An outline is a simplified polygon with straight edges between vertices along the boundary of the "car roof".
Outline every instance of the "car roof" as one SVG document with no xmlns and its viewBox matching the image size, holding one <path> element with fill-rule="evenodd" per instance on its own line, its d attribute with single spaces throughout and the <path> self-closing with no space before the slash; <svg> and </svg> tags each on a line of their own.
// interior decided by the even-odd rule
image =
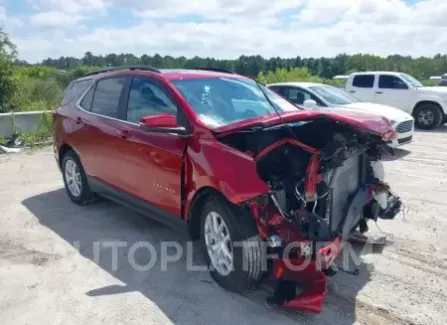
<svg viewBox="0 0 447 325">
<path fill-rule="evenodd" d="M 362 72 L 354 72 L 350 75 L 352 76 L 359 75 L 369 75 L 374 74 L 374 75 L 378 74 L 393 75 L 397 75 L 395 76 L 402 74 L 402 72 L 390 71 L 364 71 Z"/>
<path fill-rule="evenodd" d="M 308 88 L 314 86 L 330 86 L 321 83 L 305 82 L 283 82 L 279 83 L 274 83 L 266 85 L 269 87 L 272 86 L 293 86 L 297 87 Z"/>
<path fill-rule="evenodd" d="M 134 75 L 151 75 L 158 74 L 169 80 L 193 79 L 206 78 L 217 78 L 221 77 L 232 78 L 248 78 L 246 77 L 235 73 L 229 70 L 221 69 L 206 68 L 202 69 L 201 68 L 195 69 L 155 69 L 157 68 L 147 67 L 119 67 L 100 70 L 89 74 L 76 80 L 77 81 L 89 79 L 96 79 L 113 76 L 126 75 L 130 72 Z"/>
</svg>

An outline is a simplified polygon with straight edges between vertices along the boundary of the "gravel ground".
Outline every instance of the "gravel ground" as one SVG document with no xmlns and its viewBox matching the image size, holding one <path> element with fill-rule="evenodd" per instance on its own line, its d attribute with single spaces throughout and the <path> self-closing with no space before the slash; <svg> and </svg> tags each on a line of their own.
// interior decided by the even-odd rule
<svg viewBox="0 0 447 325">
<path fill-rule="evenodd" d="M 148 262 L 144 249 L 132 253 L 129 248 L 131 244 L 140 241 L 150 242 L 158 252 L 162 250 L 161 241 L 173 240 L 186 246 L 187 238 L 120 206 L 104 200 L 87 207 L 79 207 L 70 202 L 62 188 L 63 184 L 50 149 L 0 156 L 0 178 L 2 185 L 0 192 L 0 323 L 17 325 L 32 324 L 208 324 L 310 324 L 345 325 L 349 324 L 390 325 L 416 324 L 439 325 L 447 324 L 447 219 L 445 198 L 447 198 L 447 125 L 435 131 L 417 133 L 414 142 L 398 153 L 402 159 L 386 162 L 387 180 L 406 203 L 406 215 L 393 221 L 380 222 L 379 229 L 371 225 L 371 233 L 386 233 L 388 242 L 382 250 L 363 253 L 357 276 L 342 272 L 329 279 L 329 293 L 322 313 L 317 315 L 304 315 L 277 310 L 267 310 L 262 303 L 264 290 L 242 296 L 225 292 L 212 281 L 206 271 L 186 272 L 187 258 L 183 257 L 163 271 L 159 261 L 148 271 L 133 269 L 129 261 L 131 256 L 141 266 Z M 128 246 L 119 250 L 116 256 L 103 244 L 107 241 L 127 242 Z M 201 260 L 201 256 L 195 256 L 194 261 Z"/>
</svg>

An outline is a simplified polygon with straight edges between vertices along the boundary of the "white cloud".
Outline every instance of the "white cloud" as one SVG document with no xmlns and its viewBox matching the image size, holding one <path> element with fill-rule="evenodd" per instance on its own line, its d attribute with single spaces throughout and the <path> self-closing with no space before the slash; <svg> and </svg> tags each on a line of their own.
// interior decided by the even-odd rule
<svg viewBox="0 0 447 325">
<path fill-rule="evenodd" d="M 1 6 L 0 7 L 0 22 L 2 22 L 6 21 L 7 17 L 7 13 L 5 7 Z"/>
<path fill-rule="evenodd" d="M 96 10 L 101 10 L 105 9 L 108 5 L 106 1 L 102 0 L 28 0 L 36 9 L 41 10 L 51 10 L 64 12 L 68 13 L 72 13 L 89 12 Z"/>
<path fill-rule="evenodd" d="M 24 22 L 18 17 L 12 17 L 8 16 L 6 9 L 4 6 L 0 6 L 0 28 L 8 28 L 8 31 L 13 31 L 23 26 Z"/>
<path fill-rule="evenodd" d="M 113 0 L 115 5 L 132 10 L 136 15 L 147 18 L 160 17 L 172 17 L 182 15 L 202 15 L 209 19 L 216 19 L 242 17 L 252 20 L 256 17 L 258 21 L 263 17 L 274 15 L 284 10 L 295 8 L 302 4 L 305 0 L 280 0 L 270 1 L 248 0 L 192 0 L 188 1 L 180 0 L 149 1 L 145 0 L 136 0 L 132 1 L 124 0 Z"/>
<path fill-rule="evenodd" d="M 64 27 L 75 24 L 83 19 L 83 17 L 79 15 L 68 14 L 60 11 L 45 11 L 47 12 L 42 12 L 32 16 L 30 22 L 33 24 L 44 27 Z"/>
<path fill-rule="evenodd" d="M 333 56 L 339 53 L 370 53 L 385 55 L 398 53 L 405 55 L 433 55 L 447 49 L 447 0 L 422 0 L 413 5 L 401 0 L 358 0 L 349 2 L 314 0 L 277 0 L 273 1 L 245 0 L 192 0 L 188 1 L 170 0 L 161 1 L 133 0 L 111 0 L 107 2 L 100 0 L 31 0 L 43 11 L 30 20 L 45 25 L 58 26 L 62 24 L 64 28 L 29 29 L 26 25 L 22 30 L 11 32 L 12 40 L 17 43 L 20 57 L 34 63 L 46 57 L 71 56 L 82 57 L 87 50 L 99 55 L 114 52 L 133 53 L 137 55 L 159 53 L 163 55 L 208 56 L 223 58 L 234 58 L 240 55 L 260 54 L 267 57 L 274 56 L 288 57 L 303 56 Z M 132 27 L 113 28 L 102 26 L 99 22 L 94 26 L 83 26 L 80 20 L 81 15 L 93 21 L 98 18 L 99 11 L 118 6 L 123 10 L 133 11 L 138 18 Z M 198 15 L 207 18 L 204 23 L 185 22 L 185 15 Z M 182 22 L 175 22 L 175 16 L 183 16 Z M 301 4 L 301 12 L 295 9 Z M 68 22 L 77 22 L 70 26 Z M 111 26 L 110 20 L 106 26 Z"/>
</svg>

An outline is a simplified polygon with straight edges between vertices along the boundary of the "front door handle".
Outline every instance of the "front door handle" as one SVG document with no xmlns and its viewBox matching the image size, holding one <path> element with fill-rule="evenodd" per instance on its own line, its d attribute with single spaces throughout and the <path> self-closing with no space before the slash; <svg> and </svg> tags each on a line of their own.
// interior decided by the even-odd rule
<svg viewBox="0 0 447 325">
<path fill-rule="evenodd" d="M 376 94 L 383 94 L 383 92 L 379 91 L 377 91 Z"/>
<path fill-rule="evenodd" d="M 131 137 L 131 135 L 129 131 L 127 130 L 120 130 L 119 129 L 118 134 L 122 139 L 127 139 Z"/>
<path fill-rule="evenodd" d="M 353 90 L 348 91 L 351 93 L 355 93 L 355 91 Z"/>
<path fill-rule="evenodd" d="M 76 124 L 82 124 L 83 122 L 81 117 L 77 117 L 75 120 Z"/>
</svg>

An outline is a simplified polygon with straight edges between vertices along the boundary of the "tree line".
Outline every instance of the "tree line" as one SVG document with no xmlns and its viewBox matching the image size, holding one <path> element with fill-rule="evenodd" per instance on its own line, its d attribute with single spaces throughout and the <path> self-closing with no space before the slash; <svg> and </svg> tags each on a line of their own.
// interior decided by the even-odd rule
<svg viewBox="0 0 447 325">
<path fill-rule="evenodd" d="M 293 58 L 283 58 L 279 57 L 265 58 L 259 55 L 255 56 L 241 56 L 235 60 L 196 57 L 192 58 L 155 55 L 151 56 L 146 54 L 139 56 L 131 54 L 119 54 L 95 55 L 91 52 L 87 52 L 82 58 L 67 57 L 53 58 L 48 58 L 42 61 L 39 65 L 65 70 L 70 70 L 82 66 L 90 66 L 101 67 L 143 64 L 161 68 L 185 68 L 212 67 L 232 70 L 244 75 L 255 77 L 262 73 L 279 69 L 307 68 L 311 75 L 326 79 L 330 79 L 336 75 L 347 74 L 357 71 L 378 70 L 405 72 L 419 79 L 427 79 L 433 75 L 440 75 L 447 72 L 447 54 L 438 54 L 433 57 L 422 57 L 414 58 L 410 56 L 394 55 L 384 57 L 368 54 L 358 54 L 352 55 L 340 54 L 332 58 L 321 57 L 317 58 L 304 58 L 300 56 Z M 27 64 L 21 60 L 20 64 Z"/>
<path fill-rule="evenodd" d="M 192 58 L 155 55 L 151 56 L 145 54 L 139 57 L 132 54 L 118 54 L 98 55 L 88 52 L 81 58 L 67 57 L 61 57 L 57 59 L 48 58 L 37 64 L 31 64 L 18 58 L 18 53 L 16 47 L 5 32 L 0 27 L 0 112 L 31 110 L 41 110 L 52 109 L 59 105 L 65 88 L 70 81 L 83 76 L 87 73 L 105 67 L 112 67 L 126 65 L 149 65 L 161 68 L 187 68 L 210 67 L 233 70 L 238 73 L 256 78 L 261 82 L 268 83 L 283 81 L 311 81 L 343 86 L 343 82 L 331 80 L 334 75 L 347 74 L 354 71 L 379 70 L 401 71 L 412 75 L 429 85 L 426 80 L 432 75 L 438 75 L 447 72 L 447 55 L 438 54 L 433 57 L 425 57 L 413 58 L 409 56 L 394 55 L 386 57 L 381 57 L 368 54 L 357 54 L 353 55 L 341 54 L 333 58 L 303 58 L 299 56 L 292 58 L 264 58 L 260 56 L 241 56 L 237 59 L 230 60 L 196 57 Z"/>
</svg>

